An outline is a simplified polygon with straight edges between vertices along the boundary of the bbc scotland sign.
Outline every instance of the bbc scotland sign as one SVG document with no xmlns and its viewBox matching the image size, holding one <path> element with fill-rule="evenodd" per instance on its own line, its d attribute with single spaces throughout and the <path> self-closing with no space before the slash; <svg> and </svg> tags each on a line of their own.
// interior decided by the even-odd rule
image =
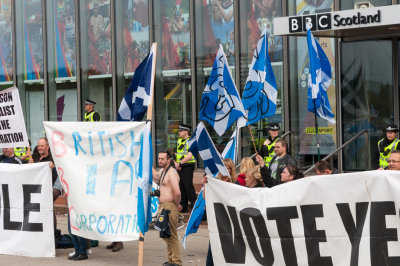
<svg viewBox="0 0 400 266">
<path fill-rule="evenodd" d="M 393 5 L 389 6 L 379 7 L 365 9 L 349 10 L 326 13 L 306 14 L 308 15 L 274 18 L 274 35 L 286 35 L 302 33 L 307 31 L 306 27 L 307 23 L 311 25 L 311 31 L 323 31 L 347 29 L 380 26 L 387 25 L 400 24 L 400 5 Z"/>
</svg>

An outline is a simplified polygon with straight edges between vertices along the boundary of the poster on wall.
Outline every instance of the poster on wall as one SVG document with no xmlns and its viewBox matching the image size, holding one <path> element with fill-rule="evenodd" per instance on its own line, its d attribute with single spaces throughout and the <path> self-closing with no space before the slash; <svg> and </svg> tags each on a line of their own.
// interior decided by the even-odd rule
<svg viewBox="0 0 400 266">
<path fill-rule="evenodd" d="M 317 136 L 315 133 L 315 118 L 313 113 L 307 111 L 307 91 L 308 87 L 309 59 L 307 43 L 306 38 L 298 38 L 297 41 L 298 84 L 299 88 L 298 96 L 299 110 L 299 123 L 300 149 L 299 154 L 318 154 L 317 143 Z M 318 125 L 318 141 L 320 145 L 320 154 L 328 154 L 336 148 L 336 128 L 335 124 L 330 124 L 325 120 L 317 117 Z M 335 57 L 334 38 L 317 38 L 318 41 L 328 58 L 331 65 L 332 73 L 332 81 L 328 90 L 328 96 L 332 110 L 336 117 L 336 103 L 335 80 Z M 318 1 L 308 0 L 297 0 L 297 5 L 296 7 L 297 15 L 301 15 L 305 13 L 314 13 L 322 10 L 329 11 L 333 8 L 333 1 L 331 0 Z"/>
<path fill-rule="evenodd" d="M 110 8 L 110 0 L 90 0 L 87 7 L 88 39 L 88 47 L 89 69 L 89 75 L 96 75 L 111 74 L 111 31 Z"/>
<path fill-rule="evenodd" d="M 128 1 L 121 1 L 121 3 L 125 12 L 124 18 L 123 33 L 124 55 L 124 69 L 125 73 L 130 73 L 134 72 L 137 67 L 140 63 L 145 58 L 149 51 L 149 35 L 148 6 L 148 1 L 142 0 L 130 0 Z"/>
<path fill-rule="evenodd" d="M 162 39 L 162 64 L 163 70 L 184 69 L 190 69 L 190 35 L 189 12 L 189 0 L 163 0 L 161 5 Z"/>
<path fill-rule="evenodd" d="M 12 7 L 11 0 L 4 0 L 0 9 L 0 82 L 8 82 L 12 81 L 13 71 L 12 73 L 13 68 L 12 55 L 12 16 Z"/>
<path fill-rule="evenodd" d="M 268 37 L 268 49 L 270 58 L 272 62 L 282 61 L 282 36 L 273 36 L 273 18 L 282 16 L 281 0 L 251 0 L 249 1 L 245 1 L 242 3 L 246 5 L 247 15 L 248 48 L 250 50 L 248 51 L 249 59 L 251 60 L 261 32 L 265 29 Z"/>
<path fill-rule="evenodd" d="M 39 80 L 43 78 L 43 46 L 42 23 L 42 6 L 40 1 L 34 0 L 23 0 L 24 18 L 23 16 L 24 24 L 24 80 Z"/>
<path fill-rule="evenodd" d="M 55 78 L 62 78 L 75 77 L 76 73 L 76 59 L 75 28 L 75 14 L 74 12 L 75 8 L 74 1 L 57 0 L 54 4 L 54 29 L 55 61 Z"/>
</svg>

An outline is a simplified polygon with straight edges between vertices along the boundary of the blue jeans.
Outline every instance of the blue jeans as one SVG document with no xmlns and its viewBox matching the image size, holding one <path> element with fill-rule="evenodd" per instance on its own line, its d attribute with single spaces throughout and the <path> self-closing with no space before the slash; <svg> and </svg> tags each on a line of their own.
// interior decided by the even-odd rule
<svg viewBox="0 0 400 266">
<path fill-rule="evenodd" d="M 87 248 L 86 244 L 87 242 L 86 238 L 80 237 L 72 234 L 71 231 L 70 221 L 69 212 L 68 214 L 68 231 L 71 236 L 75 251 L 76 255 L 77 254 L 87 255 Z"/>
</svg>

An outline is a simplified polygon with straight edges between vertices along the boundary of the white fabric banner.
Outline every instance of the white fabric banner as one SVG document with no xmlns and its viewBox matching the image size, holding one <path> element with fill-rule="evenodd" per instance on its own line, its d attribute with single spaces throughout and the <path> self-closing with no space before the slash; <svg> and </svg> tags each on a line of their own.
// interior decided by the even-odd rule
<svg viewBox="0 0 400 266">
<path fill-rule="evenodd" d="M 94 240 L 111 241 L 118 241 L 137 240 L 139 236 L 139 229 L 137 225 L 137 176 L 142 134 L 145 127 L 145 122 L 43 122 L 46 132 L 55 164 L 64 189 L 67 194 L 70 213 L 71 230 L 73 234 Z"/>
<path fill-rule="evenodd" d="M 213 179 L 209 180 L 206 189 L 207 214 L 214 265 L 400 265 L 400 245 L 398 236 L 400 232 L 399 210 L 400 206 L 400 171 L 369 171 L 367 172 L 308 177 L 272 188 L 255 188 L 251 189 Z"/>
<path fill-rule="evenodd" d="M 0 148 L 23 147 L 29 146 L 24 119 L 18 90 L 15 86 L 2 91 L 0 91 Z"/>
<path fill-rule="evenodd" d="M 0 163 L 0 226 L 0 254 L 15 255 L 35 257 L 55 257 L 53 214 L 52 182 L 51 171 L 48 162 L 43 163 L 27 164 L 23 165 Z"/>
</svg>

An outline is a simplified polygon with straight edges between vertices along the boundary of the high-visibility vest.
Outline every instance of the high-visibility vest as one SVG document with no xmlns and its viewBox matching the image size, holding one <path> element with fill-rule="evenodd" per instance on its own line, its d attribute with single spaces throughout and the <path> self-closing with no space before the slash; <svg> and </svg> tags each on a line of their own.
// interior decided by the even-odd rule
<svg viewBox="0 0 400 266">
<path fill-rule="evenodd" d="M 177 155 L 176 162 L 179 163 L 183 160 L 188 153 L 189 151 L 189 147 L 187 141 L 190 139 L 188 138 L 184 140 L 181 138 L 179 138 L 177 144 Z M 191 159 L 191 160 L 185 163 L 195 163 L 195 159 L 193 155 Z"/>
<path fill-rule="evenodd" d="M 276 138 L 273 142 L 268 145 L 266 145 L 266 146 L 268 150 L 268 156 L 264 156 L 264 161 L 266 166 L 268 167 L 270 162 L 275 155 L 276 155 L 274 151 L 275 144 L 276 142 L 279 138 Z"/>
<path fill-rule="evenodd" d="M 96 111 L 93 111 L 89 113 L 85 113 L 85 116 L 84 121 L 87 122 L 94 122 L 93 117 L 93 116 Z M 99 113 L 100 119 L 101 122 L 101 117 Z"/>
<path fill-rule="evenodd" d="M 20 157 L 25 156 L 27 153 L 27 148 L 25 147 L 16 147 L 15 146 L 14 151 L 15 156 Z M 24 159 L 27 160 L 29 160 L 29 158 Z"/>
<path fill-rule="evenodd" d="M 380 155 L 379 162 L 379 166 L 382 168 L 384 168 L 388 166 L 388 159 L 392 151 L 396 149 L 398 144 L 399 144 L 400 140 L 396 138 L 391 144 L 385 147 L 383 147 L 383 151 L 380 150 L 380 145 L 385 138 L 378 142 L 378 148 Z"/>
</svg>

